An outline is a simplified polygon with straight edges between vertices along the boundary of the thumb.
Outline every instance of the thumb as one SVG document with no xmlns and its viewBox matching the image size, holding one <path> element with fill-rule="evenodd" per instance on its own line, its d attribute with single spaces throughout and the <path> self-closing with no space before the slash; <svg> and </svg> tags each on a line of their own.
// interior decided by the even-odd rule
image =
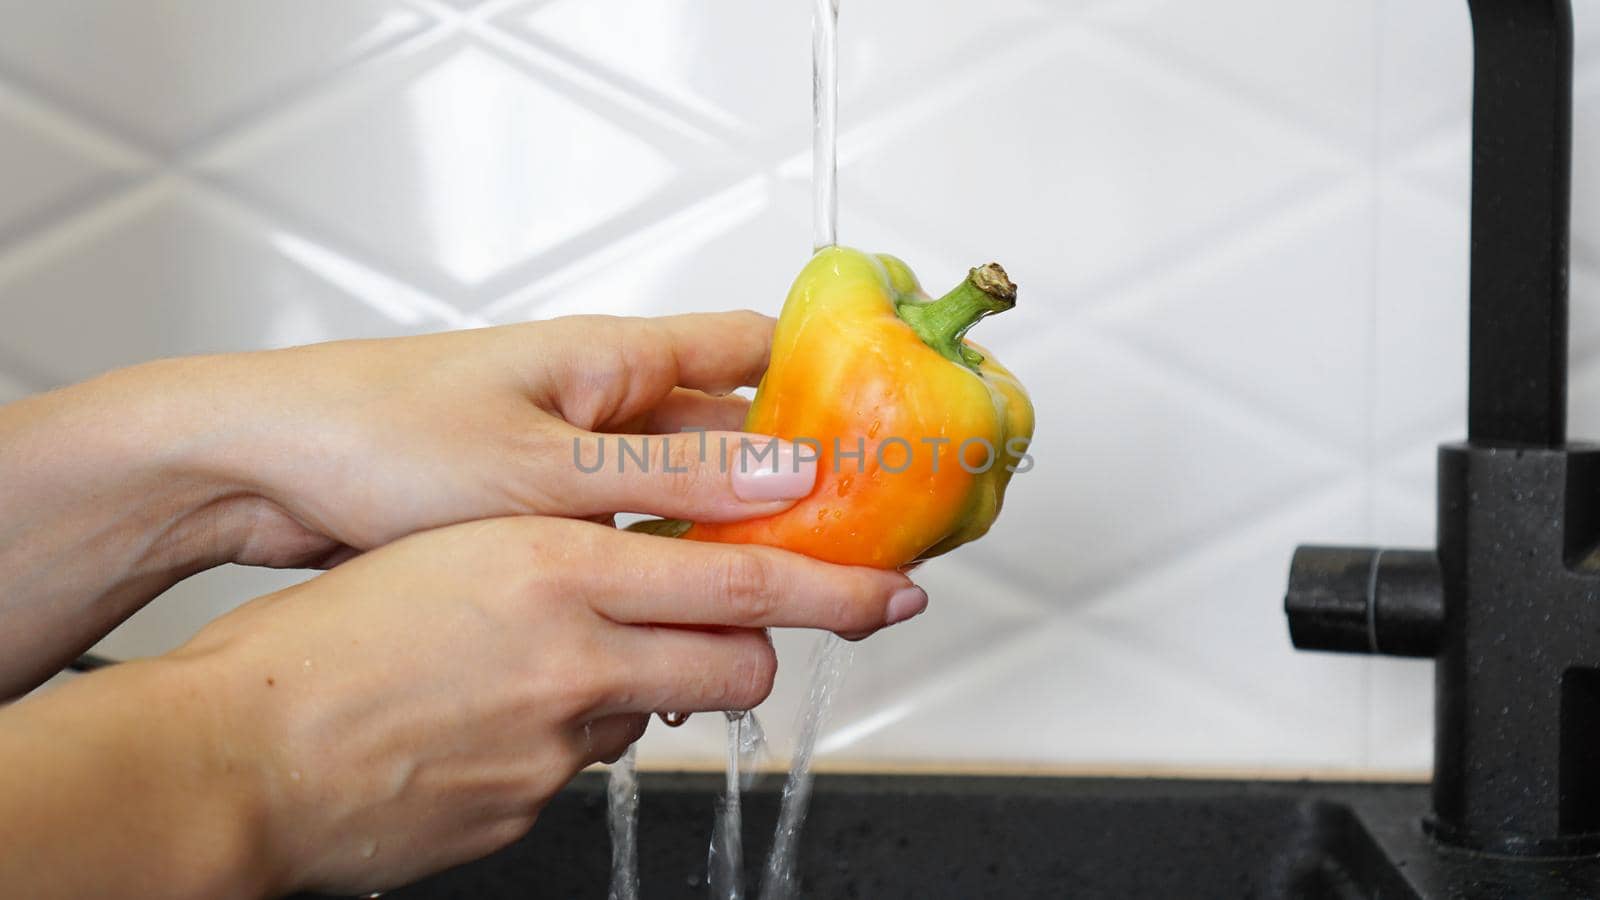
<svg viewBox="0 0 1600 900">
<path fill-rule="evenodd" d="M 702 431 L 668 435 L 625 435 L 582 433 L 576 435 L 562 475 L 559 494 L 571 508 L 562 512 L 568 515 L 588 515 L 612 512 L 628 512 L 707 522 L 756 518 L 784 511 L 813 490 L 817 476 L 817 447 L 804 442 L 794 443 L 763 435 L 724 431 Z"/>
</svg>

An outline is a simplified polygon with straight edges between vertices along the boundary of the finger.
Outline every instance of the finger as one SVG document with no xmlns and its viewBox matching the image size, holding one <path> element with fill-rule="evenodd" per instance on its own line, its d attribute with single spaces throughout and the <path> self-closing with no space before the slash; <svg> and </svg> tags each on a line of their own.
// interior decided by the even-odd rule
<svg viewBox="0 0 1600 900">
<path fill-rule="evenodd" d="M 758 383 L 767 366 L 774 319 L 749 311 L 650 318 L 604 319 L 578 317 L 550 322 L 545 326 L 555 348 L 544 364 L 551 377 L 536 397 L 566 420 L 584 428 L 616 428 L 646 413 L 678 387 L 719 395 Z"/>
<path fill-rule="evenodd" d="M 631 627 L 618 630 L 619 650 L 627 663 L 621 675 L 623 685 L 611 702 L 616 708 L 601 708 L 609 713 L 700 712 L 752 709 L 766 699 L 771 690 L 778 663 L 771 642 L 764 631 L 745 629 L 710 631 L 679 628 Z"/>
<path fill-rule="evenodd" d="M 630 512 L 697 521 L 732 521 L 776 514 L 814 490 L 818 469 L 816 447 L 763 436 L 721 431 L 663 435 L 626 435 L 596 434 L 572 430 L 568 438 L 570 449 L 536 458 L 536 482 L 552 508 L 529 511 L 583 517 L 612 512 Z"/>
<path fill-rule="evenodd" d="M 696 313 L 642 320 L 653 324 L 658 333 L 652 335 L 649 329 L 625 333 L 626 342 L 642 342 L 664 339 L 670 351 L 676 374 L 672 384 L 716 394 L 726 393 L 740 386 L 755 386 L 767 368 L 775 319 L 750 310 L 723 313 Z"/>
<path fill-rule="evenodd" d="M 734 431 L 741 429 L 749 411 L 750 400 L 736 395 L 715 396 L 699 391 L 677 388 L 644 417 L 637 430 L 651 434 L 669 434 L 691 429 Z"/>
<path fill-rule="evenodd" d="M 613 621 L 628 624 L 727 626 L 747 628 L 807 627 L 854 635 L 869 633 L 921 613 L 928 604 L 927 594 L 899 572 L 825 563 L 774 548 L 673 540 L 646 534 L 615 532 L 606 537 L 625 543 L 603 553 L 617 564 L 585 574 L 592 608 Z"/>
<path fill-rule="evenodd" d="M 584 765 L 596 762 L 613 763 L 634 743 L 641 738 L 647 729 L 650 717 L 648 713 L 625 713 L 606 716 L 583 725 L 581 737 L 585 750 Z"/>
</svg>

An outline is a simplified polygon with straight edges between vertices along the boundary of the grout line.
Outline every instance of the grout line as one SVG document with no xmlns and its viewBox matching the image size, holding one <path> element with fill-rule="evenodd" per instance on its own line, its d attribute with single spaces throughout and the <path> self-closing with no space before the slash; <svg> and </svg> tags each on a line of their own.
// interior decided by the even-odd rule
<svg viewBox="0 0 1600 900">
<path fill-rule="evenodd" d="M 148 173 L 105 171 L 74 189 L 66 191 L 55 197 L 50 202 L 12 222 L 0 226 L 0 267 L 3 267 L 5 257 L 14 250 L 27 244 L 40 234 L 69 226 L 73 220 L 90 215 L 102 206 L 113 204 L 120 198 L 155 180 Z"/>
<path fill-rule="evenodd" d="M 1045 618 L 1089 616 L 1110 601 L 1109 594 L 1131 591 L 1172 578 L 1199 559 L 1235 542 L 1254 537 L 1256 533 L 1276 527 L 1275 523 L 1303 509 L 1317 506 L 1346 493 L 1359 482 L 1359 476 L 1348 476 L 1313 494 L 1293 493 L 1286 501 L 1280 493 L 1264 499 L 1262 503 L 1229 517 L 1238 525 L 1216 532 L 1214 526 L 1198 525 L 1194 531 L 1174 536 L 1170 543 L 1186 548 L 1176 554 L 1159 557 L 1160 563 L 1138 567 L 1122 566 L 1068 587 L 1073 595 L 1086 598 L 1086 602 L 1065 609 L 1055 606 L 1044 606 Z M 975 568 L 984 559 L 993 577 L 1002 579 L 1018 593 L 1051 596 L 1061 591 L 1061 586 L 1042 584 L 1014 576 L 1015 568 L 987 555 L 985 544 L 973 544 L 967 555 Z M 1123 574 L 1131 570 L 1138 574 Z"/>
<path fill-rule="evenodd" d="M 555 80 L 568 89 L 583 109 L 658 145 L 667 134 L 674 143 L 683 141 L 728 152 L 735 149 L 728 136 L 709 126 L 705 117 L 670 96 L 640 84 L 535 35 L 508 31 L 492 22 L 466 22 L 460 32 L 477 46 L 543 85 L 543 79 Z M 649 131 L 641 134 L 641 126 Z"/>
<path fill-rule="evenodd" d="M 481 29 L 474 29 L 474 37 L 504 54 L 558 73 L 571 86 L 592 94 L 604 94 L 618 99 L 632 112 L 701 140 L 734 148 L 748 141 L 736 118 L 709 105 L 704 109 L 589 59 L 565 46 L 535 33 L 509 29 L 498 23 L 486 22 Z"/>
<path fill-rule="evenodd" d="M 591 252 L 558 259 L 555 266 L 529 279 L 519 279 L 518 286 L 481 307 L 478 314 L 492 321 L 515 312 L 520 317 L 537 317 L 540 307 L 571 285 L 580 283 L 623 262 L 642 259 L 654 254 L 676 253 L 719 238 L 760 214 L 772 201 L 771 178 L 756 173 L 726 187 L 697 194 L 700 199 L 609 240 Z"/>
<path fill-rule="evenodd" d="M 411 33 L 352 56 L 336 54 L 253 102 L 239 105 L 207 122 L 200 132 L 170 146 L 127 130 L 69 96 L 58 94 L 26 73 L 0 63 L 0 77 L 7 86 L 29 95 L 79 126 L 136 155 L 169 165 L 207 154 L 213 145 L 231 140 L 236 133 L 257 127 L 318 95 L 318 89 L 406 52 L 410 44 L 438 39 L 430 37 L 442 30 L 438 22 L 422 23 Z"/>
<path fill-rule="evenodd" d="M 1181 293 L 1186 286 L 1230 263 L 1256 260 L 1272 255 L 1272 240 L 1285 232 L 1304 232 L 1360 206 L 1348 198 L 1346 187 L 1353 182 L 1341 181 L 1328 190 L 1234 234 L 1184 252 L 1179 258 L 1148 267 L 1155 273 L 1119 294 L 1110 291 L 1078 312 L 1097 326 L 1096 332 L 1110 332 L 1116 341 L 1144 360 L 1184 375 L 1186 380 L 1208 384 L 1280 426 L 1317 443 L 1332 443 L 1344 452 L 1361 447 L 1364 437 L 1359 434 L 1346 437 L 1325 433 L 1315 419 L 1302 421 L 1280 403 L 1257 397 L 1241 397 L 1241 391 L 1213 369 L 1167 353 L 1158 340 L 1144 338 L 1133 324 L 1147 312 L 1161 294 Z"/>
<path fill-rule="evenodd" d="M 435 21 L 422 24 L 410 33 L 347 59 L 337 59 L 283 87 L 273 94 L 219 119 L 206 131 L 186 141 L 173 155 L 173 163 L 180 165 L 191 165 L 241 139 L 273 127 L 277 122 L 321 101 L 330 85 L 345 86 L 367 74 L 402 65 L 404 58 L 416 56 L 449 39 L 448 25 Z"/>
</svg>

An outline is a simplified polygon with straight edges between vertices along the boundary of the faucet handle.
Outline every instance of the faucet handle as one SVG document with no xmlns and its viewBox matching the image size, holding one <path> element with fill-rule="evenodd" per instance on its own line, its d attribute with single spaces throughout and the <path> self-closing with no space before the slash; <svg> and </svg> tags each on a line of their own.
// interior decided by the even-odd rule
<svg viewBox="0 0 1600 900">
<path fill-rule="evenodd" d="M 1430 550 L 1303 546 L 1296 549 L 1291 564 L 1285 606 L 1293 646 L 1304 649 L 1417 657 L 1434 656 L 1445 623 L 1442 579 L 1436 553 Z"/>
</svg>

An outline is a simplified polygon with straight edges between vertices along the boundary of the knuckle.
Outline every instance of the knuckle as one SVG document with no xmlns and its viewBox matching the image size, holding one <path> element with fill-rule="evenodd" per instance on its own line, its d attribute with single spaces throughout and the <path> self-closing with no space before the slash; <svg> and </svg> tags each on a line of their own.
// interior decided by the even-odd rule
<svg viewBox="0 0 1600 900">
<path fill-rule="evenodd" d="M 676 437 L 667 439 L 672 470 L 667 478 L 665 488 L 670 498 L 682 504 L 703 499 L 709 486 L 707 477 L 699 456 L 698 438 L 685 439 Z"/>
<path fill-rule="evenodd" d="M 718 575 L 717 596 L 730 621 L 717 624 L 752 624 L 765 621 L 777 604 L 776 576 L 770 561 L 760 554 L 740 549 L 724 553 Z"/>
<path fill-rule="evenodd" d="M 625 704 L 629 699 L 629 685 L 623 662 L 599 646 L 597 641 L 575 638 L 571 650 L 551 678 L 544 679 L 559 687 L 554 696 L 547 699 L 562 720 L 578 720 L 603 707 Z"/>
<path fill-rule="evenodd" d="M 836 612 L 838 629 L 854 633 L 869 632 L 884 625 L 884 611 L 889 593 L 877 579 L 868 579 L 854 586 L 839 602 Z"/>
</svg>

